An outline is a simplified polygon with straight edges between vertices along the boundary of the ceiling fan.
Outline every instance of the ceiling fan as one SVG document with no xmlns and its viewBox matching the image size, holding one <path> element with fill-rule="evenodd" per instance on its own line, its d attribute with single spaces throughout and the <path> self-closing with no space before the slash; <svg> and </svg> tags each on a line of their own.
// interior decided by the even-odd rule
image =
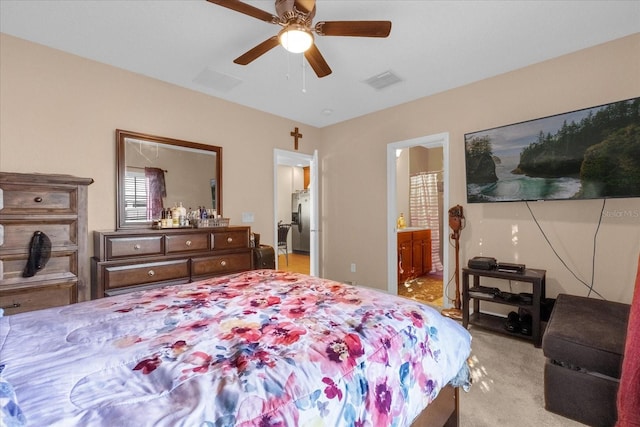
<svg viewBox="0 0 640 427">
<path fill-rule="evenodd" d="M 302 52 L 316 74 L 321 78 L 331 74 L 332 70 L 314 43 L 314 34 L 321 36 L 385 37 L 390 34 L 391 21 L 321 21 L 312 26 L 312 21 L 315 15 L 316 9 L 315 0 L 275 0 L 275 7 L 277 16 L 238 0 L 207 0 L 207 1 L 264 21 L 284 27 L 277 34 L 259 44 L 234 60 L 235 64 L 246 65 L 280 44 L 290 52 L 298 53 Z"/>
</svg>

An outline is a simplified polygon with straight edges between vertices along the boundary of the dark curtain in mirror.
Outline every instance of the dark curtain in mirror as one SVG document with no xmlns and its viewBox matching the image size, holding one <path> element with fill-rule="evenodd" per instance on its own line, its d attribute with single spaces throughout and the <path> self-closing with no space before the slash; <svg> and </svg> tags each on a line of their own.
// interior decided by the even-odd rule
<svg viewBox="0 0 640 427">
<path fill-rule="evenodd" d="M 164 207 L 163 198 L 167 198 L 164 170 L 157 168 L 145 167 L 145 173 L 147 192 L 147 214 L 146 219 L 150 221 L 161 217 Z"/>
</svg>

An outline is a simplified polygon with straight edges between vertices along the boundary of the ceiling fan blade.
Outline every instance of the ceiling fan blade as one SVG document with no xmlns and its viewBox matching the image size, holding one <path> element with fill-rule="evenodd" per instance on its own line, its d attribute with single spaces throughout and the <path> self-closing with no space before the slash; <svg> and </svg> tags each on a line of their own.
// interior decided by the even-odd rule
<svg viewBox="0 0 640 427">
<path fill-rule="evenodd" d="M 305 51 L 304 55 L 307 60 L 318 77 L 321 78 L 326 76 L 332 73 L 332 71 L 318 49 L 315 44 L 312 44 L 310 48 L 306 51 Z"/>
<path fill-rule="evenodd" d="M 261 20 L 270 23 L 276 23 L 280 20 L 278 17 L 267 12 L 263 10 L 242 2 L 237 0 L 207 0 L 209 2 L 241 13 Z"/>
<path fill-rule="evenodd" d="M 234 60 L 233 62 L 240 65 L 246 65 L 253 61 L 270 50 L 274 48 L 279 45 L 279 41 L 277 36 L 273 36 L 248 51 L 239 57 Z"/>
<path fill-rule="evenodd" d="M 315 5 L 316 1 L 314 0 L 295 0 L 294 4 L 296 9 L 301 12 L 308 14 L 313 11 L 315 10 Z"/>
<path fill-rule="evenodd" d="M 320 35 L 325 36 L 344 36 L 367 37 L 387 37 L 390 33 L 392 23 L 389 21 L 320 21 L 315 26 L 315 32 Z"/>
</svg>

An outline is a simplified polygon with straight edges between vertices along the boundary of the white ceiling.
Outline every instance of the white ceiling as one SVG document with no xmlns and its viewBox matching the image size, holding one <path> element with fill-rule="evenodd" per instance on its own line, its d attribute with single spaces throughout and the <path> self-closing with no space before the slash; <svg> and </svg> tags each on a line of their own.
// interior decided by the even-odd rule
<svg viewBox="0 0 640 427">
<path fill-rule="evenodd" d="M 279 46 L 246 66 L 235 65 L 232 60 L 276 33 L 280 27 L 201 0 L 0 0 L 0 31 L 18 37 L 287 118 L 297 123 L 322 127 L 470 83 L 640 31 L 640 1 L 593 0 L 587 1 L 398 1 L 318 0 L 315 22 L 337 20 L 391 20 L 392 28 L 389 38 L 316 37 L 316 44 L 332 69 L 332 75 L 318 79 L 299 54 L 289 54 Z M 376 91 L 363 81 L 388 70 L 401 78 L 401 83 Z M 274 1 L 261 0 L 245 2 L 274 14 Z"/>
</svg>

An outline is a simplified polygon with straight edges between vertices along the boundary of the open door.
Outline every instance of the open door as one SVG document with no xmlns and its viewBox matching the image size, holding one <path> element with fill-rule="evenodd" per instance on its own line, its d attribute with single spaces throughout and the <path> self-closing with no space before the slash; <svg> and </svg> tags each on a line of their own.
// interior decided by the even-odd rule
<svg viewBox="0 0 640 427">
<path fill-rule="evenodd" d="M 319 208 L 318 200 L 319 202 L 318 167 L 318 151 L 314 149 L 314 153 L 310 161 L 310 196 L 311 200 L 310 219 L 310 228 L 310 276 L 318 276 L 319 272 L 319 262 L 318 258 L 319 250 L 319 214 L 318 216 Z"/>
<path fill-rule="evenodd" d="M 399 213 L 397 207 L 397 150 L 418 146 L 429 148 L 442 147 L 443 165 L 443 203 L 441 217 L 446 218 L 446 210 L 449 203 L 449 184 L 448 180 L 449 158 L 449 133 L 442 133 L 393 143 L 387 144 L 387 238 L 388 292 L 392 294 L 398 294 L 398 271 L 397 220 Z M 446 287 L 448 272 L 449 245 L 445 245 L 443 252 L 443 264 L 444 268 L 443 275 L 443 308 L 451 307 Z"/>
<path fill-rule="evenodd" d="M 289 218 L 284 216 L 287 215 L 280 212 L 279 205 L 290 203 L 292 194 L 291 191 L 285 190 L 286 186 L 279 182 L 279 176 L 278 172 L 279 166 L 289 166 L 293 168 L 300 168 L 309 167 L 309 184 L 308 189 L 310 198 L 309 209 L 309 274 L 316 277 L 319 273 L 319 247 L 318 226 L 319 216 L 318 212 L 319 208 L 318 202 L 319 198 L 318 160 L 318 155 L 317 150 L 311 155 L 277 149 L 274 150 L 274 241 L 277 241 L 277 235 L 278 221 L 283 220 L 288 223 Z M 278 257 L 276 255 L 276 267 L 280 269 Z"/>
</svg>

